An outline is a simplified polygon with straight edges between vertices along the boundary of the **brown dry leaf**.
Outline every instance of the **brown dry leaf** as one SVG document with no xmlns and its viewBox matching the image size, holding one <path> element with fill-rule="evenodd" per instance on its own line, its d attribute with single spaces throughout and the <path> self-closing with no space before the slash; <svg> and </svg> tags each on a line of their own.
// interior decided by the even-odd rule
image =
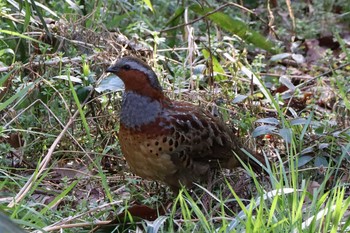
<svg viewBox="0 0 350 233">
<path fill-rule="evenodd" d="M 121 213 L 117 217 L 113 222 L 114 223 L 124 223 L 124 222 L 129 220 L 128 216 L 128 212 L 133 218 L 139 218 L 151 221 L 154 221 L 158 216 L 166 214 L 164 208 L 153 209 L 147 206 L 143 205 L 133 205 L 126 210 Z"/>
<path fill-rule="evenodd" d="M 321 107 L 325 108 L 332 109 L 336 101 L 336 95 L 333 90 L 332 87 L 326 85 L 322 87 L 314 87 L 309 90 L 314 93 L 313 95 L 316 100 L 318 105 Z"/>
<path fill-rule="evenodd" d="M 83 177 L 87 175 L 91 175 L 88 169 L 84 163 L 76 160 L 60 160 L 58 163 L 58 167 L 57 167 L 53 170 L 56 170 L 56 174 L 59 176 L 55 178 L 61 179 L 65 177 L 72 179 L 72 178 L 76 178 Z"/>
<path fill-rule="evenodd" d="M 314 191 L 315 190 L 319 189 L 320 188 L 320 184 L 319 183 L 315 181 L 311 181 L 309 184 L 308 188 L 307 186 L 307 191 L 312 194 Z"/>
<path fill-rule="evenodd" d="M 311 39 L 305 40 L 306 54 L 306 62 L 309 63 L 314 63 L 324 58 L 326 50 L 329 49 L 333 51 L 337 50 L 340 46 L 339 42 L 335 41 L 333 35 L 328 35 L 330 36 L 326 36 L 316 39 Z"/>
<path fill-rule="evenodd" d="M 307 189 L 308 192 L 312 195 L 313 195 L 314 191 L 320 188 L 320 184 L 319 183 L 315 181 L 311 181 L 308 186 Z M 306 195 L 304 203 L 309 203 L 311 202 L 310 198 Z"/>
<path fill-rule="evenodd" d="M 9 136 L 9 138 L 6 138 L 6 142 L 10 144 L 12 147 L 17 149 L 18 148 L 22 147 L 24 143 L 24 141 L 21 134 L 18 132 L 14 133 L 11 133 Z"/>
<path fill-rule="evenodd" d="M 305 45 L 307 50 L 306 57 L 306 62 L 308 63 L 312 63 L 316 62 L 324 57 L 325 53 L 327 48 L 322 47 L 319 45 L 319 41 L 316 39 L 310 39 L 305 41 Z"/>
</svg>

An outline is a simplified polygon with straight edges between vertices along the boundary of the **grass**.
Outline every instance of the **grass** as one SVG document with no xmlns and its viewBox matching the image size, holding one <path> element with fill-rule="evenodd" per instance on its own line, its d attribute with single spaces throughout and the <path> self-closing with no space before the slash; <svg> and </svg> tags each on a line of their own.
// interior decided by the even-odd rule
<svg viewBox="0 0 350 233">
<path fill-rule="evenodd" d="M 81 9 L 76 3 L 50 4 L 44 5 L 37 1 L 23 1 L 21 5 L 12 0 L 1 3 L 0 60 L 0 210 L 29 232 L 45 231 L 88 232 L 96 226 L 104 226 L 114 220 L 115 231 L 181 232 L 349 232 L 349 217 L 348 164 L 350 143 L 349 130 L 349 49 L 341 33 L 333 32 L 340 48 L 335 52 L 329 49 L 317 64 L 305 62 L 296 66 L 285 64 L 285 60 L 268 60 L 273 54 L 257 48 L 261 45 L 266 46 L 260 33 L 268 26 L 257 18 L 267 19 L 264 14 L 257 16 L 232 4 L 225 6 L 213 1 L 203 9 L 185 2 L 177 7 L 173 2 L 153 1 L 153 14 L 145 1 L 111 4 L 110 1 L 85 4 Z M 222 171 L 210 178 L 206 184 L 197 184 L 193 190 L 183 189 L 178 196 L 172 196 L 168 188 L 150 181 L 143 180 L 131 174 L 120 151 L 117 135 L 121 93 L 112 91 L 101 93 L 94 90 L 101 79 L 105 78 L 104 70 L 114 59 L 122 55 L 131 54 L 148 59 L 160 78 L 165 91 L 171 98 L 197 103 L 219 115 L 233 127 L 250 148 L 255 147 L 274 163 L 266 168 L 267 176 L 256 176 L 247 165 L 243 171 Z M 301 19 L 305 9 L 293 2 L 298 36 L 313 38 L 326 28 L 311 19 L 323 17 L 320 11 Z M 331 6 L 341 6 L 342 1 L 331 1 L 328 6 L 317 2 L 314 7 L 328 11 L 325 17 L 343 27 L 348 8 L 344 6 L 339 22 Z M 223 19 L 234 21 L 240 18 L 243 26 L 249 28 L 249 37 L 232 35 L 238 28 L 228 28 Z M 284 38 L 290 37 L 284 19 L 271 10 L 276 17 L 276 30 Z M 135 39 L 127 39 L 121 34 L 107 31 L 113 29 L 119 24 L 121 32 Z M 185 27 L 185 12 L 191 20 L 202 19 Z M 301 46 L 292 53 L 306 56 Z M 288 9 L 284 1 L 280 1 L 282 9 Z M 212 11 L 222 7 L 220 15 Z M 288 89 L 279 91 L 283 83 Z M 47 17 L 55 18 L 51 24 Z M 282 39 L 275 44 L 284 45 Z M 165 29 L 176 26 L 173 31 Z"/>
</svg>

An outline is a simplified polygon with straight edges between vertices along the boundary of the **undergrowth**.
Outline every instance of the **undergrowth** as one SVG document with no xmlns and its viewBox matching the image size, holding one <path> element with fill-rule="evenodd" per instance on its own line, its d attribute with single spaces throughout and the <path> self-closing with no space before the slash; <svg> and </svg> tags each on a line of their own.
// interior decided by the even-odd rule
<svg viewBox="0 0 350 233">
<path fill-rule="evenodd" d="M 275 7 L 272 1 L 267 5 L 259 1 L 241 6 L 234 3 L 222 4 L 218 1 L 194 3 L 185 1 L 180 4 L 158 0 L 151 3 L 147 1 L 102 1 L 82 3 L 45 1 L 6 1 L 1 3 L 0 42 L 0 210 L 27 231 L 89 232 L 101 225 L 108 232 L 136 231 L 140 229 L 151 232 L 349 232 L 349 172 L 350 130 L 349 74 L 350 55 L 345 33 L 338 28 L 348 28 L 349 7 L 342 0 L 313 3 L 281 1 Z M 255 174 L 247 165 L 244 170 L 221 171 L 203 184 L 197 184 L 193 190 L 183 189 L 177 197 L 161 184 L 144 180 L 131 174 L 121 153 L 118 141 L 119 113 L 122 95 L 120 82 L 103 72 L 113 60 L 126 55 L 142 57 L 154 68 L 167 95 L 172 98 L 196 103 L 222 118 L 236 133 L 246 146 L 264 154 L 271 165 L 264 168 L 268 175 Z M 335 22 L 330 24 L 318 22 Z"/>
</svg>

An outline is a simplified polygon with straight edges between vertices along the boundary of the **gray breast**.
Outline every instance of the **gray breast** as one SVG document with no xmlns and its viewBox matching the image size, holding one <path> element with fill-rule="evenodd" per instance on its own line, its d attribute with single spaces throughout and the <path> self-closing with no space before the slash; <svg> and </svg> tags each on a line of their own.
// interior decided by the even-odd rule
<svg viewBox="0 0 350 233">
<path fill-rule="evenodd" d="M 137 129 L 143 125 L 148 124 L 154 122 L 156 118 L 160 115 L 162 110 L 161 106 L 159 102 L 150 98 L 151 97 L 142 96 L 131 91 L 128 91 L 124 93 L 122 105 L 120 121 L 127 127 Z"/>
</svg>

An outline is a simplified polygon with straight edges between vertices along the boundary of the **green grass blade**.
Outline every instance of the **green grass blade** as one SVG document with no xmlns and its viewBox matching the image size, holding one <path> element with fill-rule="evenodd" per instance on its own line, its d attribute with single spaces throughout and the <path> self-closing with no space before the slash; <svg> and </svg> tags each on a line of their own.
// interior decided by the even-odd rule
<svg viewBox="0 0 350 233">
<path fill-rule="evenodd" d="M 47 45 L 47 44 L 43 42 L 30 37 L 17 32 L 6 30 L 0 29 L 0 33 L 2 33 L 18 37 L 24 39 L 33 41 L 42 45 Z"/>
<path fill-rule="evenodd" d="M 67 77 L 68 75 L 70 89 L 73 95 L 74 100 L 77 106 L 80 116 L 81 119 L 84 127 L 85 128 L 89 143 L 93 142 L 90 134 L 90 129 L 87 122 L 83 109 L 78 96 L 74 88 L 73 82 L 72 81 L 70 77 L 70 74 L 69 69 L 68 67 L 68 72 Z"/>
</svg>

